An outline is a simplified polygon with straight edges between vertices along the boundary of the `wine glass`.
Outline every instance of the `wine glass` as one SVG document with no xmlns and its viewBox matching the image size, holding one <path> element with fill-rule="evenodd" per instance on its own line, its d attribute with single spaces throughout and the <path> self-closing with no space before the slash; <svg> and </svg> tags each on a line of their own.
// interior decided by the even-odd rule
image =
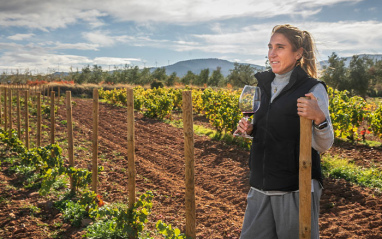
<svg viewBox="0 0 382 239">
<path fill-rule="evenodd" d="M 261 91 L 259 87 L 253 86 L 245 85 L 239 99 L 239 108 L 243 114 L 245 119 L 248 121 L 248 118 L 254 114 L 260 107 L 261 95 Z M 242 132 L 236 132 L 235 131 L 234 136 L 241 136 L 243 137 L 252 139 L 254 137 L 249 136 L 246 132 L 240 133 Z"/>
</svg>

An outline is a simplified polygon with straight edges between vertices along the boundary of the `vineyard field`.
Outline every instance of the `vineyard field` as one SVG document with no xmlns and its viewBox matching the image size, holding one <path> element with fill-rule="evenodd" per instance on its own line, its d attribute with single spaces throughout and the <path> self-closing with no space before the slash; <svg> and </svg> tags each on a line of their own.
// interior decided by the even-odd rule
<svg viewBox="0 0 382 239">
<path fill-rule="evenodd" d="M 249 175 L 247 164 L 249 152 L 242 148 L 219 141 L 215 141 L 206 136 L 194 135 L 195 147 L 196 218 L 197 238 L 205 239 L 239 238 L 241 227 L 246 205 L 246 196 L 249 189 L 248 179 Z M 184 183 L 184 138 L 182 129 L 176 128 L 155 119 L 150 119 L 137 112 L 135 118 L 137 185 L 138 194 L 151 190 L 154 194 L 153 207 L 147 227 L 153 229 L 157 220 L 162 220 L 185 232 Z M 382 238 L 382 195 L 374 190 L 352 184 L 342 179 L 325 178 L 324 188 L 321 200 L 320 225 L 321 238 Z M 57 223 L 63 224 L 57 238 L 81 238 L 85 231 L 71 227 L 61 219 L 58 211 L 41 203 L 45 200 L 37 194 L 22 188 L 10 198 L 5 196 L 13 186 L 14 176 L 5 172 L 5 165 L 0 165 L 0 187 L 6 189 L 0 191 L 0 198 L 7 198 L 9 203 L 0 202 L 0 238 L 46 238 L 56 230 Z M 100 175 L 99 193 L 103 196 L 104 201 L 127 203 L 128 194 L 127 183 L 126 109 L 101 102 L 99 120 L 99 161 L 104 170 Z M 81 146 L 81 150 L 75 151 L 75 162 L 82 167 L 89 168 L 91 164 L 91 159 L 92 113 L 92 101 L 88 99 L 74 99 L 73 114 L 75 125 L 75 150 Z M 363 146 L 355 146 L 345 142 L 334 146 L 328 153 L 348 158 L 358 165 L 368 167 L 372 164 L 382 169 L 382 149 Z M 66 126 L 60 123 L 66 119 L 65 106 L 60 106 L 58 112 L 57 131 L 65 136 Z M 31 215 L 21 206 L 22 200 L 26 200 L 32 205 L 43 206 L 42 212 Z M 198 124 L 199 116 L 193 123 Z M 58 139 L 58 143 L 65 141 Z"/>
</svg>

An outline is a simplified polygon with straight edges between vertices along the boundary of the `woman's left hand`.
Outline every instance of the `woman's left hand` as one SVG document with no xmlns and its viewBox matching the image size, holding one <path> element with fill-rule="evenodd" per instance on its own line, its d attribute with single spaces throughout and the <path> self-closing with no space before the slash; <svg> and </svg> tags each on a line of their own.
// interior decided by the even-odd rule
<svg viewBox="0 0 382 239">
<path fill-rule="evenodd" d="M 317 98 L 312 94 L 314 93 L 309 93 L 304 95 L 309 98 L 299 98 L 297 101 L 298 115 L 314 121 L 315 124 L 317 125 L 325 121 L 325 116 L 321 109 L 320 109 L 318 105 Z"/>
</svg>

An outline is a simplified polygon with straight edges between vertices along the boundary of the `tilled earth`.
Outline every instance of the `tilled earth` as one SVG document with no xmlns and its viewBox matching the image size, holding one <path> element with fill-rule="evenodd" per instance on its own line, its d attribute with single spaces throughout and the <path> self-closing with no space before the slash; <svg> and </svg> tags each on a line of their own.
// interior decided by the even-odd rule
<svg viewBox="0 0 382 239">
<path fill-rule="evenodd" d="M 205 136 L 194 135 L 195 147 L 195 177 L 197 238 L 239 238 L 243 218 L 246 206 L 246 196 L 249 189 L 247 163 L 249 152 L 234 145 L 228 145 L 223 142 L 212 140 Z M 184 141 L 183 130 L 153 119 L 146 118 L 135 112 L 135 135 L 137 183 L 136 188 L 139 194 L 149 190 L 154 193 L 153 207 L 148 227 L 152 229 L 157 220 L 161 220 L 185 231 L 184 180 L 185 176 L 184 155 Z M 382 195 L 374 190 L 354 185 L 342 180 L 327 178 L 324 182 L 324 188 L 321 200 L 320 223 L 321 238 L 382 238 Z M 38 195 L 35 191 L 17 187 L 17 181 L 14 175 L 7 173 L 5 165 L 1 165 L 0 180 L 0 238 L 83 238 L 84 230 L 74 228 L 62 221 L 61 214 L 51 206 L 51 201 Z M 100 176 L 99 192 L 107 202 L 120 202 L 127 203 L 128 194 L 127 185 L 127 142 L 126 109 L 105 104 L 100 104 L 99 125 L 99 162 L 105 169 Z M 80 167 L 91 167 L 91 148 L 85 149 L 84 141 L 91 142 L 92 132 L 92 100 L 75 99 L 76 104 L 73 108 L 73 117 L 75 124 L 75 160 Z M 357 164 L 367 167 L 371 165 L 381 166 L 382 149 L 344 144 L 333 146 L 330 152 L 349 158 Z M 57 131 L 65 134 L 66 126 L 58 124 L 60 120 L 66 119 L 65 107 L 61 106 L 58 112 Z M 199 123 L 197 118 L 193 123 Z M 39 211 L 32 206 L 38 207 Z"/>
</svg>

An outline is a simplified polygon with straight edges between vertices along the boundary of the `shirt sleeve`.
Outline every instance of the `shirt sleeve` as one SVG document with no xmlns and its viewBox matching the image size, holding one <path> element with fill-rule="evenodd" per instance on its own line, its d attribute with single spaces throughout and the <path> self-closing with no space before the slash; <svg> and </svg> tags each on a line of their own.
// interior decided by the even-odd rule
<svg viewBox="0 0 382 239">
<path fill-rule="evenodd" d="M 327 127 L 321 130 L 318 129 L 313 126 L 311 127 L 313 128 L 312 133 L 312 147 L 320 153 L 322 153 L 329 149 L 332 146 L 334 139 L 333 127 L 331 121 L 329 110 L 329 99 L 325 88 L 323 84 L 319 83 L 319 84 L 315 85 L 310 91 L 317 99 L 319 107 L 323 112 L 325 115 L 328 125 Z"/>
</svg>

